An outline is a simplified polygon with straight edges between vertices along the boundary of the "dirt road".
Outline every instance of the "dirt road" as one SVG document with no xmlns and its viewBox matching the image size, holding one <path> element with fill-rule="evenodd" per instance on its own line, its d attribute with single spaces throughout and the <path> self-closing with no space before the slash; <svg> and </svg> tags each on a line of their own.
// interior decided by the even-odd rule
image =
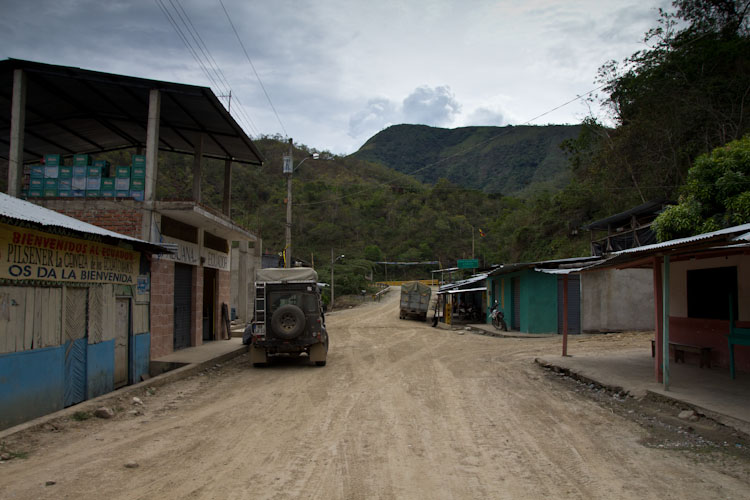
<svg viewBox="0 0 750 500">
<path fill-rule="evenodd" d="M 64 420 L 48 428 L 13 436 L 4 447 L 27 456 L 0 463 L 0 496 L 4 499 L 297 499 L 454 499 L 623 498 L 738 499 L 750 496 L 750 475 L 746 464 L 727 456 L 655 449 L 641 444 L 647 433 L 642 427 L 568 387 L 533 363 L 535 355 L 560 351 L 560 339 L 503 339 L 430 328 L 429 324 L 398 319 L 397 294 L 392 293 L 382 302 L 328 315 L 331 344 L 328 367 L 318 368 L 294 360 L 276 363 L 264 369 L 253 369 L 243 356 L 205 373 L 139 394 L 144 406 L 133 405 L 130 398 L 109 401 L 118 410 L 115 419 Z M 623 335 L 573 340 L 576 349 L 610 349 L 649 341 L 644 336 Z"/>
</svg>

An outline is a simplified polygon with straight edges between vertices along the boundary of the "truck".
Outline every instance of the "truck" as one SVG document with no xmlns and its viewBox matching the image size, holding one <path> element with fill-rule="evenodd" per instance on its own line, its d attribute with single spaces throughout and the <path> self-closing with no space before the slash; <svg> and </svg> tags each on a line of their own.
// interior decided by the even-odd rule
<svg viewBox="0 0 750 500">
<path fill-rule="evenodd" d="M 326 366 L 329 341 L 317 272 L 311 268 L 267 268 L 257 270 L 255 280 L 255 298 L 254 317 L 243 335 L 243 343 L 249 345 L 250 360 L 254 367 L 266 366 L 272 356 L 299 356 L 306 354 L 311 362 L 318 366 Z"/>
<path fill-rule="evenodd" d="M 400 319 L 404 319 L 411 316 L 420 318 L 423 322 L 426 320 L 429 308 L 431 293 L 430 287 L 418 281 L 402 283 L 401 287 L 400 308 Z"/>
</svg>

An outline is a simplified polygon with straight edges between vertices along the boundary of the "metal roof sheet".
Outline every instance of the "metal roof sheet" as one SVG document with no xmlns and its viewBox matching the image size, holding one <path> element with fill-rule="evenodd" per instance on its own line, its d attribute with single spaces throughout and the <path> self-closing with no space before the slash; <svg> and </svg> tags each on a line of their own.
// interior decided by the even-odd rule
<svg viewBox="0 0 750 500">
<path fill-rule="evenodd" d="M 20 222 L 27 222 L 41 227 L 63 229 L 83 235 L 94 235 L 108 239 L 129 242 L 137 246 L 148 249 L 153 253 L 172 253 L 165 248 L 142 240 L 118 233 L 84 222 L 57 212 L 0 192 L 0 217 Z"/>
<path fill-rule="evenodd" d="M 199 137 L 203 135 L 203 157 L 225 159 L 241 163 L 262 165 L 263 157 L 258 149 L 209 88 L 91 71 L 73 67 L 58 66 L 13 59 L 0 61 L 0 117 L 0 137 L 8 138 L 10 130 L 11 100 L 15 70 L 23 70 L 27 80 L 24 150 L 24 163 L 38 162 L 46 154 L 61 154 L 65 156 L 80 153 L 97 153 L 128 148 L 145 147 L 150 91 L 157 88 L 161 94 L 159 150 L 194 155 Z M 0 148 L 0 158 L 8 160 L 8 149 Z"/>
</svg>

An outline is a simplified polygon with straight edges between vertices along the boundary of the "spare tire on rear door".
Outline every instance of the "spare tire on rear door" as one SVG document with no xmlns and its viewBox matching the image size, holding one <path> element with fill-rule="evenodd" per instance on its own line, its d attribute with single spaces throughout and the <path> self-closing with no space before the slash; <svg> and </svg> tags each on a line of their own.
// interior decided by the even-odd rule
<svg viewBox="0 0 750 500">
<path fill-rule="evenodd" d="M 271 320 L 271 325 L 276 337 L 287 340 L 294 339 L 302 333 L 305 327 L 305 316 L 302 310 L 294 305 L 288 304 L 278 308 L 273 314 Z"/>
</svg>

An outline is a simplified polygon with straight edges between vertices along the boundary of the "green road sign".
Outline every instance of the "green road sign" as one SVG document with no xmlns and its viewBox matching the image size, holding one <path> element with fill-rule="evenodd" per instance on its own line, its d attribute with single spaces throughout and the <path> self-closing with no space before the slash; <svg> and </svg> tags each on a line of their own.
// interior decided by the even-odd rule
<svg viewBox="0 0 750 500">
<path fill-rule="evenodd" d="M 477 259 L 461 259 L 457 260 L 457 267 L 461 269 L 474 269 L 479 267 L 479 260 Z"/>
</svg>

